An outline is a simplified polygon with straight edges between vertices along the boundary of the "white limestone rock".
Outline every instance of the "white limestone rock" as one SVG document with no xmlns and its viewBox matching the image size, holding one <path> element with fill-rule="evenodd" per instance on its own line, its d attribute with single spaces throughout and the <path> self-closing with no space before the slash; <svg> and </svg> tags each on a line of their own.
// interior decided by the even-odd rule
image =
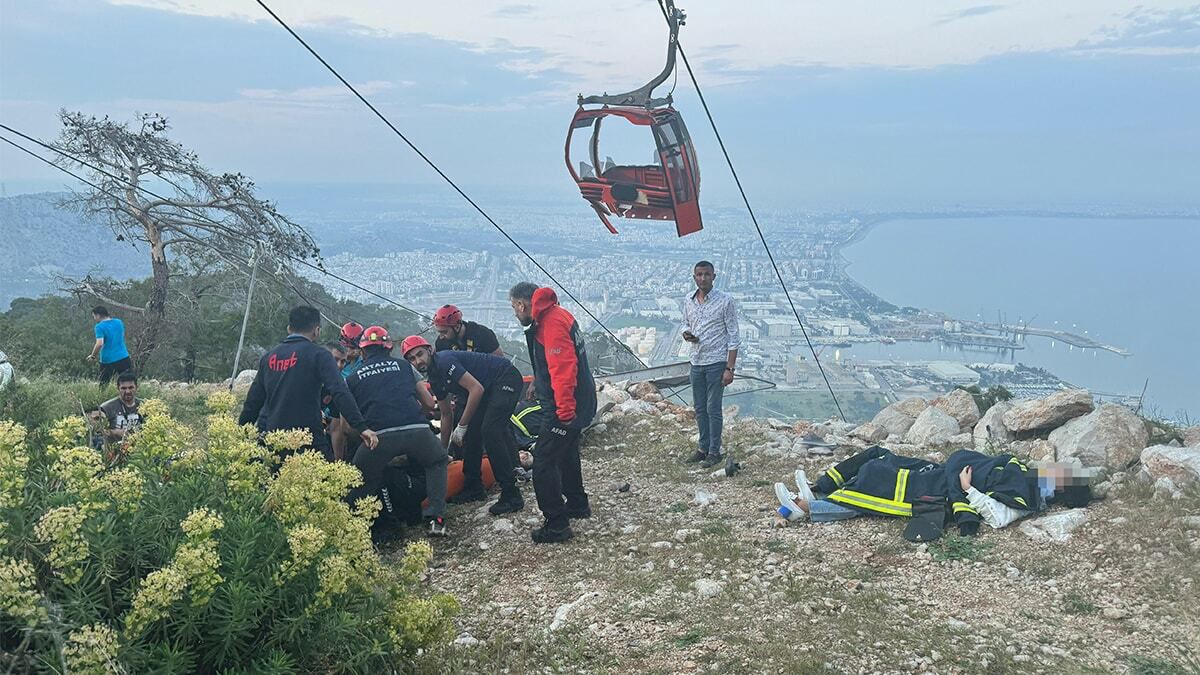
<svg viewBox="0 0 1200 675">
<path fill-rule="evenodd" d="M 967 391 L 960 389 L 955 390 L 935 400 L 934 406 L 958 420 L 960 431 L 971 431 L 980 418 L 980 411 L 972 395 Z"/>
<path fill-rule="evenodd" d="M 1137 459 L 1148 440 L 1148 433 L 1142 419 L 1125 407 L 1114 404 L 1103 404 L 1091 413 L 1071 420 L 1050 434 L 1049 440 L 1054 446 L 1059 460 L 1076 456 L 1085 467 L 1104 467 L 1112 471 L 1120 471 Z"/>
<path fill-rule="evenodd" d="M 1011 432 L 1023 432 L 1054 429 L 1070 420 L 1090 412 L 1095 408 L 1090 392 L 1083 390 L 1063 390 L 1042 399 L 1016 401 L 1011 408 L 1004 416 L 1004 424 Z"/>
<path fill-rule="evenodd" d="M 959 422 L 945 412 L 933 407 L 928 407 L 917 418 L 907 433 L 905 438 L 908 443 L 915 445 L 929 447 L 941 447 L 947 445 L 951 437 L 957 434 L 959 429 Z"/>
</svg>

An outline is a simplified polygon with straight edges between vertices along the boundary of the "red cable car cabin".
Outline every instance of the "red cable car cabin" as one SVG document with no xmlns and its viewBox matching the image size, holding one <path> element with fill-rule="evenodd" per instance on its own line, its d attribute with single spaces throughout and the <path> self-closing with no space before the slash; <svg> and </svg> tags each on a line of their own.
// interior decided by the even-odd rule
<svg viewBox="0 0 1200 675">
<path fill-rule="evenodd" d="M 682 119 L 677 111 L 669 106 L 654 109 L 606 106 L 590 110 L 580 107 L 574 115 L 567 137 L 565 152 L 567 166 L 584 199 L 589 202 L 610 232 L 617 233 L 608 216 L 675 221 L 679 237 L 702 230 L 698 198 L 699 184 L 699 170 L 691 140 Z M 632 124 L 651 127 L 658 152 L 659 164 L 610 166 L 602 170 L 599 151 L 599 136 L 605 117 L 619 117 Z M 589 159 L 593 170 L 590 175 L 579 175 L 571 159 L 571 140 L 576 129 L 592 128 L 589 149 Z"/>
</svg>

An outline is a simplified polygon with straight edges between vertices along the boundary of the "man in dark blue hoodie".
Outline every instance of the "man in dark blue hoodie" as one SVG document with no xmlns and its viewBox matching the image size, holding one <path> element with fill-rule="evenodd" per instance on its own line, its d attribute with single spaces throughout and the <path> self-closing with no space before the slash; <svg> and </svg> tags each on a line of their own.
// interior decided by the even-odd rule
<svg viewBox="0 0 1200 675">
<path fill-rule="evenodd" d="M 312 439 L 311 447 L 332 459 L 331 443 L 322 426 L 322 388 L 332 396 L 332 401 L 349 425 L 359 431 L 366 445 L 374 449 L 378 441 L 376 434 L 369 429 L 333 358 L 327 350 L 318 344 L 321 317 L 317 309 L 309 306 L 298 306 L 289 311 L 288 334 L 284 341 L 261 357 L 257 374 L 251 386 L 239 418 L 239 424 L 255 423 L 261 433 L 298 428 L 311 430 Z"/>
</svg>

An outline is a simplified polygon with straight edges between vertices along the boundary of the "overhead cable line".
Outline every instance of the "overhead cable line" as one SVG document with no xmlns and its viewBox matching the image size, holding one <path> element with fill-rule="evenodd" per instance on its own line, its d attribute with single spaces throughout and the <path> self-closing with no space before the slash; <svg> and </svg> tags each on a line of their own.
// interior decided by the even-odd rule
<svg viewBox="0 0 1200 675">
<path fill-rule="evenodd" d="M 675 45 L 684 64 L 732 175 L 739 192 L 782 289 L 827 387 L 833 401 L 843 422 L 847 420 L 832 386 L 798 311 L 793 301 L 780 269 L 765 238 L 763 231 L 758 222 L 724 142 L 682 45 L 676 40 Z M 665 18 L 667 17 L 666 9 L 661 0 L 657 0 Z"/>
<path fill-rule="evenodd" d="M 160 200 L 169 201 L 165 197 L 143 186 L 137 185 L 90 162 L 4 124 L 0 122 L 0 128 L 58 154 L 67 159 L 88 167 L 115 180 L 121 181 L 139 191 Z M 309 261 L 280 251 L 275 251 L 281 256 L 362 291 L 413 314 L 419 318 L 431 323 L 419 333 L 427 333 L 432 326 L 432 317 L 403 305 Z M 322 301 L 312 299 L 287 275 L 272 274 L 271 278 L 282 286 L 287 286 L 305 303 L 322 309 L 321 317 L 336 328 L 340 328 L 345 316 Z M 70 176 L 115 200 L 122 201 L 121 197 L 72 171 L 0 135 L 3 141 L 34 158 Z M 206 214 L 181 205 L 179 208 L 211 224 L 220 224 Z M 524 363 L 528 360 L 517 353 L 513 357 Z M 253 240 L 255 244 L 263 245 L 261 241 Z M 246 264 L 245 260 L 237 259 L 239 263 Z M 221 257 L 228 257 L 223 252 Z"/>
<path fill-rule="evenodd" d="M 606 333 L 622 347 L 644 367 L 648 366 L 632 349 L 622 341 L 580 300 L 520 244 L 431 159 L 422 151 L 343 76 L 262 0 L 255 0 L 263 9 L 341 83 L 440 177 L 551 281 L 557 286 L 589 316 Z"/>
<path fill-rule="evenodd" d="M 170 201 L 168 198 L 145 187 L 134 183 L 78 156 L 63 150 L 11 127 L 0 122 L 0 128 L 51 151 L 69 160 L 87 167 L 161 201 Z M 276 254 L 293 262 L 298 263 L 410 313 L 427 322 L 432 322 L 432 316 L 406 306 L 394 300 L 369 289 L 308 260 L 295 256 L 283 251 L 275 251 Z M 119 198 L 92 182 L 46 159 L 11 141 L 4 139 L 8 143 L 39 160 L 65 172 L 80 181 L 114 198 Z M 204 221 L 216 225 L 221 223 L 201 211 L 185 206 L 176 207 Z M 287 283 L 298 296 L 308 301 L 304 294 L 297 289 L 294 283 L 288 281 Z M 266 244 L 259 240 L 253 243 Z M 328 306 L 322 305 L 328 310 Z"/>
</svg>

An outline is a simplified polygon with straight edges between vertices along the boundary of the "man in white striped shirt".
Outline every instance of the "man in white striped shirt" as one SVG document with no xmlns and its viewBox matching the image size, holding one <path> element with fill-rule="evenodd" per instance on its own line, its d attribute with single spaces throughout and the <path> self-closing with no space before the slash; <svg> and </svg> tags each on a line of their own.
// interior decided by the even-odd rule
<svg viewBox="0 0 1200 675">
<path fill-rule="evenodd" d="M 692 345 L 690 379 L 699 434 L 698 447 L 688 462 L 700 462 L 703 467 L 708 468 L 724 460 L 721 449 L 723 389 L 733 381 L 740 339 L 734 300 L 727 294 L 713 288 L 716 275 L 713 263 L 701 260 L 694 266 L 693 275 L 697 290 L 684 299 L 682 333 L 683 339 Z"/>
</svg>

